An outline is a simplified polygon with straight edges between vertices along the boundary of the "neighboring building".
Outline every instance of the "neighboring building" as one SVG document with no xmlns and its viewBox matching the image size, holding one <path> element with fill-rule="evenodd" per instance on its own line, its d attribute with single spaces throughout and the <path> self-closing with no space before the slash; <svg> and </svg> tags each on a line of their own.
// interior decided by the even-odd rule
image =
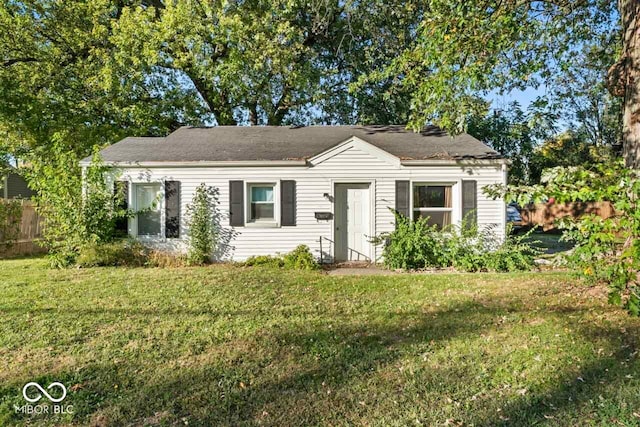
<svg viewBox="0 0 640 427">
<path fill-rule="evenodd" d="M 5 199 L 13 199 L 17 198 L 28 199 L 32 198 L 34 193 L 28 186 L 26 180 L 15 172 L 11 171 L 2 177 L 0 174 L 1 183 L 0 181 L 0 196 Z"/>
<path fill-rule="evenodd" d="M 506 184 L 508 162 L 477 139 L 465 134 L 452 138 L 437 128 L 430 127 L 417 134 L 400 126 L 222 127 L 204 128 L 184 127 L 165 137 L 147 137 L 127 138 L 101 151 L 105 164 L 118 169 L 118 180 L 126 184 L 129 205 L 135 210 L 149 207 L 154 200 L 160 200 L 158 208 L 130 219 L 126 225 L 129 234 L 161 249 L 183 250 L 187 233 L 185 213 L 197 186 L 202 182 L 220 190 L 220 207 L 224 213 L 222 234 L 227 244 L 222 252 L 214 255 L 218 259 L 242 260 L 253 255 L 285 253 L 302 244 L 307 244 L 319 258 L 322 244 L 323 260 L 378 260 L 383 249 L 370 244 L 371 237 L 394 229 L 393 209 L 411 217 L 429 216 L 432 223 L 442 226 L 459 223 L 465 215 L 476 218 L 478 225 L 505 229 L 506 213 L 504 200 L 493 200 L 484 195 L 482 188 L 490 184 Z M 89 166 L 91 158 L 81 161 L 83 167 Z"/>
</svg>

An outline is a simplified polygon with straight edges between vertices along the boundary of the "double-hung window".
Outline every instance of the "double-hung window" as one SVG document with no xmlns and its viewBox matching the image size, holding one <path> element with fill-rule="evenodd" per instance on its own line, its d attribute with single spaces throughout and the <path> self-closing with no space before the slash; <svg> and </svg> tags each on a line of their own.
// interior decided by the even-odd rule
<svg viewBox="0 0 640 427">
<path fill-rule="evenodd" d="M 134 184 L 133 199 L 135 211 L 138 212 L 136 216 L 136 222 L 137 228 L 136 232 L 137 236 L 161 236 L 161 208 L 162 186 L 158 183 L 145 183 L 143 184 Z"/>
<path fill-rule="evenodd" d="M 249 204 L 249 221 L 256 222 L 276 222 L 275 211 L 275 201 L 276 185 L 272 183 L 261 183 L 259 184 L 249 184 L 248 188 Z"/>
<path fill-rule="evenodd" d="M 453 208 L 452 199 L 452 185 L 421 183 L 414 183 L 413 188 L 413 219 L 416 220 L 422 217 L 428 217 L 428 224 L 432 225 L 436 225 L 441 229 L 447 226 L 451 225 Z"/>
</svg>

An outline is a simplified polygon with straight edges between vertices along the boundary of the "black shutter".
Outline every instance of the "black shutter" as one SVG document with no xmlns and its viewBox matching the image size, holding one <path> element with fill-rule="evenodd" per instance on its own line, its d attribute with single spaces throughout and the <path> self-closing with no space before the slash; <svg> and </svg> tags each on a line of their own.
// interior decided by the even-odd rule
<svg viewBox="0 0 640 427">
<path fill-rule="evenodd" d="M 179 181 L 165 181 L 165 238 L 180 238 L 180 192 L 181 187 Z"/>
<path fill-rule="evenodd" d="M 281 226 L 296 226 L 296 181 L 290 180 L 282 180 L 280 185 L 281 189 Z"/>
<path fill-rule="evenodd" d="M 396 181 L 396 191 L 395 210 L 399 213 L 411 219 L 410 198 L 410 181 Z"/>
<path fill-rule="evenodd" d="M 118 210 L 128 210 L 129 181 L 116 181 L 114 184 L 114 197 L 117 203 L 116 208 Z M 120 237 L 127 236 L 128 232 L 128 217 L 118 217 L 115 222 L 115 235 Z"/>
<path fill-rule="evenodd" d="M 230 208 L 229 206 L 230 222 L 230 226 L 244 226 L 244 181 L 229 181 L 229 194 Z"/>
<path fill-rule="evenodd" d="M 477 226 L 477 181 L 473 180 L 462 180 L 462 212 L 464 224 L 467 228 L 471 228 Z"/>
</svg>

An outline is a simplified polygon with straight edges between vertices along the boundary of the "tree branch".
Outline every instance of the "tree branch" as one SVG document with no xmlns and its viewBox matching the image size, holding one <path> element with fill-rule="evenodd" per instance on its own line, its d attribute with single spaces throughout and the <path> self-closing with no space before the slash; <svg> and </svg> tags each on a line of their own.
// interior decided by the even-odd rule
<svg viewBox="0 0 640 427">
<path fill-rule="evenodd" d="M 37 62 L 39 61 L 35 58 L 31 57 L 24 57 L 20 58 L 16 58 L 5 60 L 2 63 L 2 68 L 6 68 L 18 63 L 24 63 Z"/>
</svg>

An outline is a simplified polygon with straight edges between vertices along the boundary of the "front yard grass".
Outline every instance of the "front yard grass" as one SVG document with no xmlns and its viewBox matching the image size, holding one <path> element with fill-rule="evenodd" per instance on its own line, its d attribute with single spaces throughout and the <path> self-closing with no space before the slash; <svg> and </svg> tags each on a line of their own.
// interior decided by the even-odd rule
<svg viewBox="0 0 640 427">
<path fill-rule="evenodd" d="M 604 291 L 579 283 L 567 273 L 485 274 L 442 274 L 341 277 L 320 274 L 218 265 L 206 268 L 49 270 L 44 259 L 0 260 L 0 425 L 276 425 L 602 425 L 637 425 L 640 420 L 640 366 L 637 355 L 640 321 L 607 304 Z M 70 390 L 64 403 L 73 405 L 74 415 L 16 415 L 14 405 L 23 406 L 22 387 L 32 380 L 45 386 L 59 380 Z"/>
</svg>

